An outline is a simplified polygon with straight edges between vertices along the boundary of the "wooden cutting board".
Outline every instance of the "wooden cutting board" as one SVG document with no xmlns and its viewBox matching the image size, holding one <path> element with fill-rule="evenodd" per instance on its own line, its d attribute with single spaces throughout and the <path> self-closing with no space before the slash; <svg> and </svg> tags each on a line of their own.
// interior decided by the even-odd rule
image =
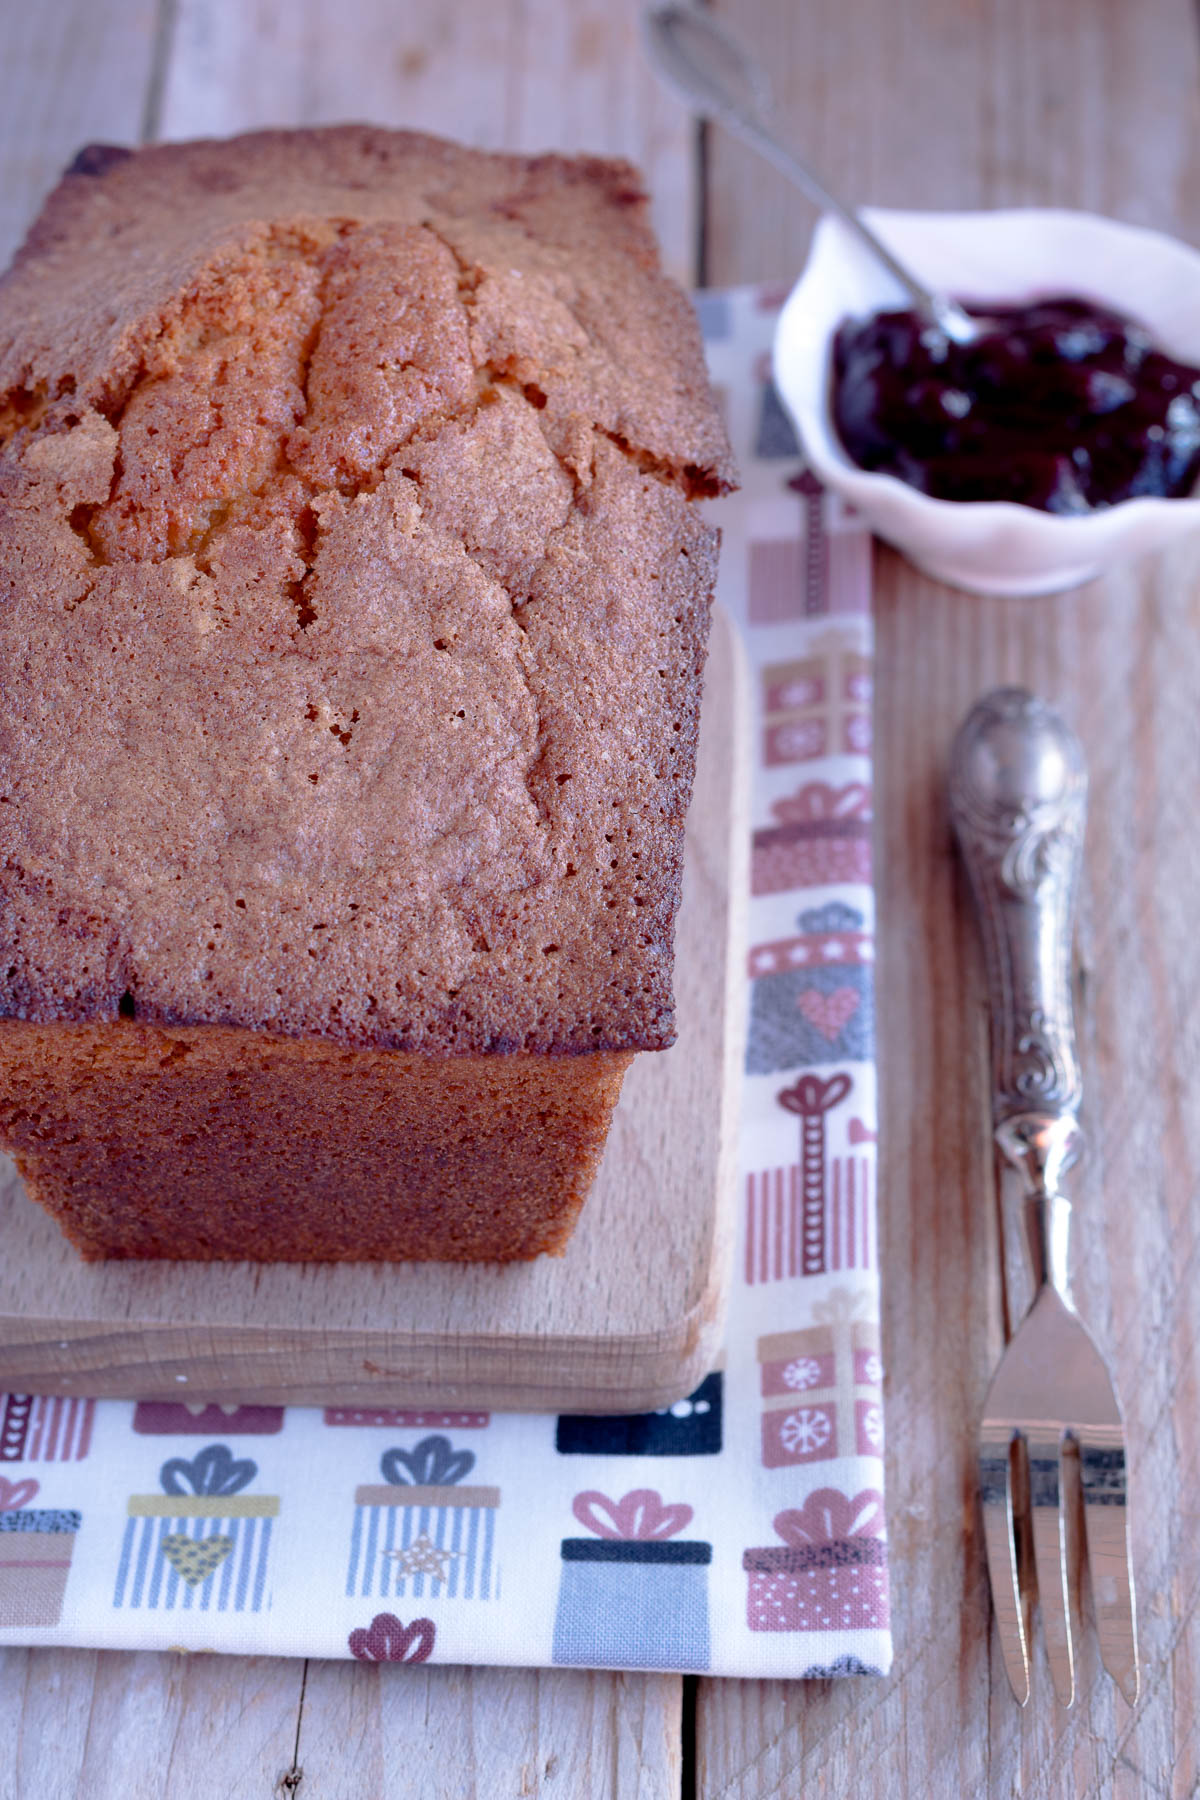
<svg viewBox="0 0 1200 1800">
<path fill-rule="evenodd" d="M 719 1353 L 731 1258 L 745 998 L 742 916 L 746 894 L 748 711 L 740 647 L 727 617 L 714 619 L 676 943 L 677 1043 L 669 1052 L 638 1056 L 628 1074 L 596 1185 L 565 1255 L 518 1266 L 82 1263 L 45 1212 L 28 1199 L 10 1163 L 0 1158 L 0 1390 L 125 1398 L 386 1406 L 466 1405 L 491 1410 L 643 1411 L 667 1405 L 696 1387 Z"/>
</svg>

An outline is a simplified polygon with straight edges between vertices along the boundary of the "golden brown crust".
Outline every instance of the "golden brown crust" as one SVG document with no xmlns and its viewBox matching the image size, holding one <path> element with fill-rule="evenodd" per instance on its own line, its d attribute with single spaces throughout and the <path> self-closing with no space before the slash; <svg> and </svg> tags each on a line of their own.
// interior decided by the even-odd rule
<svg viewBox="0 0 1200 1800">
<path fill-rule="evenodd" d="M 257 1032 L 209 1027 L 164 1031 L 132 1022 L 48 1026 L 0 1022 L 0 1132 L 34 1193 L 85 1257 L 282 1261 L 515 1260 L 562 1252 L 595 1170 L 629 1056 L 603 1054 L 567 1059 L 523 1055 L 439 1058 L 277 1038 Z"/>
<path fill-rule="evenodd" d="M 565 1054 L 659 1046 L 672 1037 L 671 950 L 716 544 L 690 498 L 726 487 L 731 471 L 690 308 L 658 269 L 636 173 L 619 162 L 486 155 L 413 134 L 345 127 L 83 156 L 52 197 L 0 291 L 0 862 L 0 1014 L 33 1021 L 138 1019 L 254 1028 L 271 1034 L 420 1052 Z"/>
</svg>

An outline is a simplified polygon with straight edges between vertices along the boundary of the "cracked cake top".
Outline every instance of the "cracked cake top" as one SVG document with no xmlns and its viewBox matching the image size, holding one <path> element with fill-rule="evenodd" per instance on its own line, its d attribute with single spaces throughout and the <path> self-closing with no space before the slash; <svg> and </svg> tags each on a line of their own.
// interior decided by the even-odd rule
<svg viewBox="0 0 1200 1800">
<path fill-rule="evenodd" d="M 687 299 L 660 272 L 635 171 L 616 161 L 488 155 L 419 135 L 341 127 L 127 151 L 92 146 L 53 193 L 0 290 L 0 1016 L 230 1024 L 428 1051 L 633 1049 L 671 1041 L 671 950 L 716 538 L 691 501 L 729 486 L 731 466 Z"/>
</svg>

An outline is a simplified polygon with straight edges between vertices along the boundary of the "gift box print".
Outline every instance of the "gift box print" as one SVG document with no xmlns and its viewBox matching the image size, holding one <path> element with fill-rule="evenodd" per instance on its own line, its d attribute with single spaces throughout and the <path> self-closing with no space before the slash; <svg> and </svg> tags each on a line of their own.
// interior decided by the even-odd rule
<svg viewBox="0 0 1200 1800">
<path fill-rule="evenodd" d="M 75 1510 L 33 1509 L 29 1505 L 40 1489 L 37 1480 L 9 1481 L 0 1477 L 0 1629 L 55 1626 L 60 1622 L 65 1591 L 70 1571 L 76 1535 L 81 1525 L 81 1514 Z"/>
<path fill-rule="evenodd" d="M 756 946 L 750 953 L 751 1001 L 746 1067 L 749 1074 L 768 1074 L 840 1060 L 869 1061 L 873 1053 L 874 1025 L 873 939 L 864 929 L 864 915 L 856 909 L 837 903 L 801 913 L 796 936 Z"/>
<path fill-rule="evenodd" d="M 801 1508 L 778 1513 L 773 1525 L 783 1544 L 747 1549 L 742 1564 L 749 1577 L 747 1620 L 750 1631 L 790 1632 L 886 1629 L 889 1622 L 889 1593 L 881 1493 L 868 1489 L 850 1497 L 834 1489 L 820 1489 Z"/>
<path fill-rule="evenodd" d="M 762 460 L 777 460 L 794 458 L 800 456 L 800 449 L 793 426 L 773 381 L 768 378 L 760 383 L 758 422 L 754 450 L 755 456 Z"/>
<path fill-rule="evenodd" d="M 237 1458 L 225 1444 L 207 1446 L 191 1459 L 171 1458 L 160 1469 L 161 1492 L 131 1495 L 114 1590 L 113 1607 L 139 1609 L 259 1612 L 270 1604 L 266 1584 L 273 1521 L 281 1507 L 278 1495 L 244 1493 L 259 1471 L 250 1458 Z"/>
<path fill-rule="evenodd" d="M 437 1433 L 421 1440 L 413 1449 L 391 1448 L 381 1456 L 384 1484 L 360 1485 L 355 1491 L 355 1510 L 345 1591 L 351 1597 L 441 1598 L 488 1601 L 498 1598 L 500 1589 L 495 1543 L 499 1488 L 459 1485 L 475 1466 L 475 1452 L 454 1448 L 449 1439 Z"/>
<path fill-rule="evenodd" d="M 744 1275 L 748 1285 L 852 1268 L 869 1269 L 876 1265 L 878 1252 L 874 1205 L 877 1136 L 862 1119 L 853 1115 L 832 1127 L 831 1118 L 854 1094 L 854 1075 L 843 1069 L 826 1078 L 808 1071 L 775 1096 L 778 1107 L 798 1118 L 798 1161 L 779 1167 L 747 1173 Z M 842 1154 L 830 1154 L 830 1142 L 839 1138 L 848 1146 Z"/>
<path fill-rule="evenodd" d="M 755 896 L 774 894 L 800 888 L 836 884 L 865 884 L 871 881 L 871 796 L 866 783 L 852 782 L 836 788 L 823 781 L 805 783 L 793 794 L 772 804 L 773 825 L 755 830 L 752 837 L 751 890 Z"/>
<path fill-rule="evenodd" d="M 570 1666 L 704 1671 L 711 1660 L 707 1583 L 713 1548 L 709 1542 L 679 1539 L 677 1535 L 693 1519 L 693 1508 L 683 1503 L 665 1505 L 657 1491 L 640 1488 L 615 1501 L 596 1491 L 581 1492 L 573 1502 L 573 1514 L 595 1535 L 561 1541 L 562 1570 L 553 1637 L 552 1662 Z"/>
<path fill-rule="evenodd" d="M 0 1462 L 82 1461 L 90 1449 L 95 1412 L 94 1400 L 46 1396 L 0 1394 Z"/>
<path fill-rule="evenodd" d="M 783 537 L 752 540 L 747 547 L 748 620 L 751 626 L 771 626 L 838 615 L 870 614 L 870 542 L 848 510 L 824 491 L 808 470 L 787 483 L 802 496 L 796 533 Z M 848 671 L 845 685 L 850 699 L 859 699 L 865 692 L 867 704 L 822 716 L 788 717 L 792 700 L 805 707 L 804 688 L 790 678 L 799 669 L 801 683 L 814 662 L 787 663 L 766 672 L 787 683 L 782 717 L 767 735 L 768 764 L 843 752 L 866 754 L 870 749 L 869 664 L 861 654 Z"/>
<path fill-rule="evenodd" d="M 281 1406 L 143 1401 L 136 1404 L 132 1428 L 136 1433 L 151 1435 L 197 1435 L 211 1437 L 215 1434 L 272 1435 L 282 1430 L 285 1409 Z"/>
<path fill-rule="evenodd" d="M 825 1318 L 807 1330 L 767 1335 L 757 1341 L 763 1409 L 762 1426 L 762 1461 L 768 1469 L 851 1455 L 882 1455 L 883 1437 L 879 1330 L 873 1320 L 855 1314 L 868 1309 L 870 1302 L 838 1289 L 818 1306 Z"/>
<path fill-rule="evenodd" d="M 442 1430 L 459 1429 L 484 1429 L 490 1422 L 490 1412 L 437 1409 L 365 1408 L 326 1407 L 323 1414 L 324 1424 L 335 1427 L 434 1428 Z"/>
<path fill-rule="evenodd" d="M 769 768 L 840 754 L 868 754 L 870 746 L 871 665 L 855 638 L 851 644 L 835 629 L 825 635 L 806 657 L 764 667 L 761 673 L 763 720 L 763 762 Z M 766 544 L 751 546 L 750 576 L 753 606 L 755 582 L 765 592 L 780 582 L 789 587 L 803 583 L 809 572 L 801 545 L 789 541 L 786 547 Z M 783 569 L 787 557 L 792 565 Z"/>
<path fill-rule="evenodd" d="M 716 1370 L 690 1395 L 668 1407 L 641 1414 L 609 1416 L 601 1415 L 560 1415 L 556 1429 L 556 1448 L 560 1454 L 643 1456 L 688 1456 L 720 1454 L 722 1446 L 723 1375 Z"/>
</svg>

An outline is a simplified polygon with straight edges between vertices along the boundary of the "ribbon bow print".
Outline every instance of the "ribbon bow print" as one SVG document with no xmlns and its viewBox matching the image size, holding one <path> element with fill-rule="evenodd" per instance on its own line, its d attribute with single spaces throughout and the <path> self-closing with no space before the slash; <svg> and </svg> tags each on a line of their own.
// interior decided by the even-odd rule
<svg viewBox="0 0 1200 1800">
<path fill-rule="evenodd" d="M 577 1520 L 596 1535 L 609 1540 L 634 1541 L 662 1541 L 674 1536 L 689 1524 L 693 1516 L 693 1508 L 685 1503 L 665 1504 L 657 1491 L 637 1488 L 616 1501 L 595 1490 L 584 1491 L 574 1498 L 572 1509 Z"/>
<path fill-rule="evenodd" d="M 855 1537 L 883 1535 L 885 1527 L 882 1495 L 878 1490 L 866 1489 L 851 1497 L 831 1488 L 822 1488 L 811 1494 L 802 1508 L 783 1511 L 774 1518 L 774 1528 L 788 1546 L 797 1548 L 845 1541 Z"/>
<path fill-rule="evenodd" d="M 215 1444 L 205 1448 L 190 1460 L 180 1457 L 173 1458 L 163 1464 L 160 1473 L 160 1484 L 167 1495 L 232 1496 L 244 1489 L 258 1474 L 258 1465 L 251 1459 L 235 1459 L 227 1445 Z"/>
<path fill-rule="evenodd" d="M 422 1439 L 410 1452 L 398 1447 L 387 1450 L 381 1458 L 381 1471 L 387 1484 L 403 1486 L 436 1486 L 453 1485 L 461 1481 L 474 1467 L 476 1459 L 473 1452 L 466 1450 L 454 1450 L 449 1439 L 442 1435 L 436 1434 Z"/>
</svg>

